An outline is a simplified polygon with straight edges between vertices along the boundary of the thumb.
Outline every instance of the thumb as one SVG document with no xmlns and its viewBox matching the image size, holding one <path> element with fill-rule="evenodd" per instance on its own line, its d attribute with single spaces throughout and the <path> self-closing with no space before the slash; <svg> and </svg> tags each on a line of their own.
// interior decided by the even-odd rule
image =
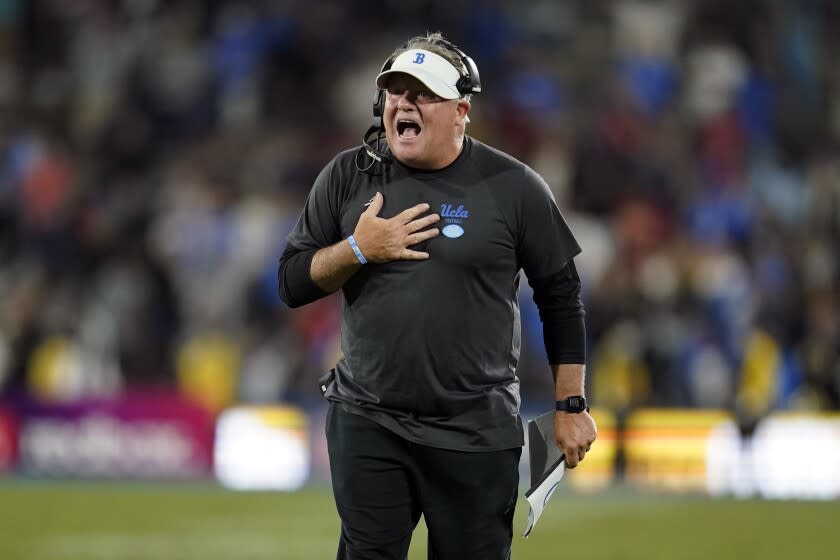
<svg viewBox="0 0 840 560">
<path fill-rule="evenodd" d="M 383 197 L 380 192 L 376 192 L 374 196 L 369 203 L 367 208 L 364 213 L 370 214 L 374 216 L 378 215 L 383 205 Z"/>
</svg>

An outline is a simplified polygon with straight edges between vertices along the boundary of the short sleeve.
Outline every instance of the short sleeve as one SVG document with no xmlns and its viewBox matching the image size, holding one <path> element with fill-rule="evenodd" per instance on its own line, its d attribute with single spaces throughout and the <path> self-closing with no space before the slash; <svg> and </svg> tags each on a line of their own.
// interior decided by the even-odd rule
<svg viewBox="0 0 840 560">
<path fill-rule="evenodd" d="M 316 179 L 306 201 L 305 205 L 297 222 L 287 237 L 287 242 L 301 250 L 319 249 L 336 243 L 341 240 L 340 217 L 340 192 L 343 187 L 339 167 L 334 159 L 324 167 Z"/>
<path fill-rule="evenodd" d="M 521 193 L 518 216 L 517 257 L 519 264 L 530 279 L 540 279 L 559 273 L 570 259 L 580 253 L 581 249 L 560 211 L 548 186 L 542 178 L 533 170 L 526 168 Z"/>
</svg>

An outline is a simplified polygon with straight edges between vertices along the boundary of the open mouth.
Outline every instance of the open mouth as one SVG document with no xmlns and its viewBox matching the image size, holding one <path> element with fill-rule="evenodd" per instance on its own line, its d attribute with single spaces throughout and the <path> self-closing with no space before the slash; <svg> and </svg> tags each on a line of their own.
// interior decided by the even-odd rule
<svg viewBox="0 0 840 560">
<path fill-rule="evenodd" d="M 420 125 L 414 121 L 408 120 L 399 120 L 396 127 L 399 138 L 414 138 L 420 135 L 422 129 Z"/>
</svg>

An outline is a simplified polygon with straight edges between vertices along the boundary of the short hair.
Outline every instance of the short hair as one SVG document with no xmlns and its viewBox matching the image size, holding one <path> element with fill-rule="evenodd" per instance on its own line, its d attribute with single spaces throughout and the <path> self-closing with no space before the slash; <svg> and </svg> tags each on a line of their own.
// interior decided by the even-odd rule
<svg viewBox="0 0 840 560">
<path fill-rule="evenodd" d="M 421 49 L 429 51 L 439 55 L 448 61 L 462 76 L 467 74 L 468 70 L 463 63 L 460 55 L 444 44 L 449 43 L 440 32 L 427 32 L 426 35 L 415 36 L 393 51 L 391 57 L 391 61 L 404 52 L 414 49 Z"/>
</svg>

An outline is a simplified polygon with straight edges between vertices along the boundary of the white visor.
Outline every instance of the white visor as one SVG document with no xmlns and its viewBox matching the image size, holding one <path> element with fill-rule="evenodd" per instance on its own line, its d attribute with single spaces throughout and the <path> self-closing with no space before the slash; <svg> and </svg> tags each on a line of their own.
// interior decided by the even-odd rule
<svg viewBox="0 0 840 560">
<path fill-rule="evenodd" d="M 419 49 L 413 49 L 402 53 L 394 60 L 390 69 L 377 75 L 376 84 L 379 89 L 386 89 L 389 75 L 397 73 L 405 73 L 418 79 L 432 92 L 443 99 L 457 99 L 462 97 L 455 85 L 461 76 L 457 69 L 443 57 L 427 50 Z"/>
</svg>

